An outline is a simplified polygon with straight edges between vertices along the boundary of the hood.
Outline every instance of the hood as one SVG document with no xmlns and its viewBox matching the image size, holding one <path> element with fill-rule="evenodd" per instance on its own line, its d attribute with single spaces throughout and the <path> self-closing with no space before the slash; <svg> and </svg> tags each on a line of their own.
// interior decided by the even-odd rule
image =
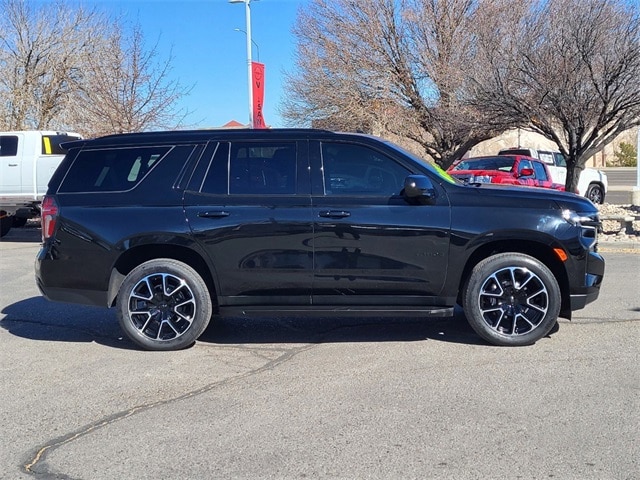
<svg viewBox="0 0 640 480">
<path fill-rule="evenodd" d="M 542 207 L 568 209 L 580 212 L 598 212 L 597 208 L 591 201 L 584 197 L 573 193 L 551 189 L 529 186 L 496 184 L 490 183 L 483 183 L 479 184 L 458 186 L 479 197 L 478 200 L 489 201 L 493 199 L 501 205 L 510 204 L 508 205 L 527 207 L 536 205 Z"/>
<path fill-rule="evenodd" d="M 511 177 L 513 173 L 509 171 L 491 170 L 449 170 L 448 173 L 453 176 L 458 177 L 484 176 L 499 177 Z"/>
</svg>

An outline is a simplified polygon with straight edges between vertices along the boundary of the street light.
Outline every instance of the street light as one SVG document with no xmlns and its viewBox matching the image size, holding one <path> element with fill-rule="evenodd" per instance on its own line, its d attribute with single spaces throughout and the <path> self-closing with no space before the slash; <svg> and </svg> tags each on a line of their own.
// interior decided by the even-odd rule
<svg viewBox="0 0 640 480">
<path fill-rule="evenodd" d="M 253 108 L 252 73 L 252 60 L 251 56 L 252 52 L 251 26 L 250 7 L 251 0 L 227 0 L 231 3 L 245 3 L 246 28 L 247 50 L 248 85 L 249 107 L 249 127 L 254 128 Z"/>
<path fill-rule="evenodd" d="M 257 59 L 258 63 L 260 61 L 259 46 L 253 39 L 251 41 L 254 46 L 256 47 L 257 55 Z M 248 33 L 244 30 L 239 28 L 235 28 L 234 31 L 235 31 L 241 32 L 246 34 Z"/>
</svg>

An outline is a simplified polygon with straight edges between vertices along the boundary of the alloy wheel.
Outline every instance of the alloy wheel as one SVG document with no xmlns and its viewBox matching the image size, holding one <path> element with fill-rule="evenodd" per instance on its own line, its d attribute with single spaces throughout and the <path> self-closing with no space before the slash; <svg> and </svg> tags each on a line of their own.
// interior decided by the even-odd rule
<svg viewBox="0 0 640 480">
<path fill-rule="evenodd" d="M 174 275 L 163 273 L 154 273 L 142 278 L 130 291 L 128 302 L 128 309 L 129 317 L 133 326 L 140 334 L 153 340 L 164 341 L 172 340 L 181 336 L 189 330 L 195 317 L 197 308 L 193 292 L 185 280 Z"/>
<path fill-rule="evenodd" d="M 496 271 L 485 279 L 478 295 L 478 304 L 483 321 L 492 329 L 501 335 L 514 336 L 524 335 L 536 329 L 541 324 L 549 308 L 549 294 L 541 278 L 527 268 L 519 267 L 507 267 Z"/>
</svg>

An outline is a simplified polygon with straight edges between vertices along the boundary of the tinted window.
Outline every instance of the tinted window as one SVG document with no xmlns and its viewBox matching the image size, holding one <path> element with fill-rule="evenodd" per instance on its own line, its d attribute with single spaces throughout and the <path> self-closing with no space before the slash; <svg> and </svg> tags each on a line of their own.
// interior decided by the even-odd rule
<svg viewBox="0 0 640 480">
<path fill-rule="evenodd" d="M 77 136 L 61 135 L 43 135 L 42 140 L 42 154 L 45 155 L 66 154 L 66 149 L 62 148 L 61 144 L 67 142 L 78 140 L 81 138 Z"/>
<path fill-rule="evenodd" d="M 18 140 L 18 136 L 7 135 L 5 136 L 0 136 L 0 156 L 16 156 L 17 154 Z"/>
<path fill-rule="evenodd" d="M 341 143 L 323 143 L 321 152 L 322 156 L 325 194 L 330 195 L 350 194 L 355 195 L 376 195 L 389 196 L 400 193 L 403 187 L 404 179 L 412 173 L 407 169 L 390 158 L 376 151 L 364 146 Z"/>
<path fill-rule="evenodd" d="M 87 150 L 80 152 L 67 173 L 58 192 L 103 192 L 128 190 L 136 186 L 152 167 L 160 161 L 172 148 L 168 146 L 94 150 Z M 193 146 L 173 147 L 172 154 L 184 155 L 185 160 L 193 149 Z"/>
<path fill-rule="evenodd" d="M 538 162 L 533 162 L 534 172 L 535 170 L 535 175 L 538 180 L 544 181 L 548 180 L 546 172 L 544 165 Z"/>
<path fill-rule="evenodd" d="M 271 142 L 255 142 L 237 143 L 233 142 L 231 146 L 229 158 L 229 194 L 295 194 L 296 174 L 296 152 L 295 143 Z"/>
<path fill-rule="evenodd" d="M 217 194 L 228 194 L 228 169 L 230 146 L 229 142 L 222 142 L 216 145 L 211 162 L 207 165 L 207 169 L 204 178 L 204 180 L 199 190 L 204 193 Z"/>
<path fill-rule="evenodd" d="M 520 155 L 524 156 L 535 157 L 535 155 L 532 150 L 528 149 L 524 149 L 510 148 L 511 149 L 501 150 L 498 155 Z"/>
<path fill-rule="evenodd" d="M 511 171 L 512 168 L 515 161 L 515 157 L 509 156 L 498 156 L 494 157 L 464 160 L 458 163 L 452 170 L 492 170 Z"/>
<path fill-rule="evenodd" d="M 563 154 L 559 152 L 554 152 L 553 154 L 554 156 L 556 165 L 562 167 L 566 167 L 566 160 Z"/>
</svg>

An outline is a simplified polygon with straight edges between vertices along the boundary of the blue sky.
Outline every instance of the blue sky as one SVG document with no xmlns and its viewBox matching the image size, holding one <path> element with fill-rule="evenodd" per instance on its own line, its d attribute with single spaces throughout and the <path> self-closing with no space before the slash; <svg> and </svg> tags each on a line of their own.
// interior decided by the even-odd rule
<svg viewBox="0 0 640 480">
<path fill-rule="evenodd" d="M 190 93 L 179 105 L 193 112 L 186 121 L 192 128 L 219 127 L 231 120 L 247 123 L 249 119 L 246 44 L 246 35 L 233 29 L 246 29 L 244 3 L 233 4 L 223 0 L 84 0 L 85 5 L 95 6 L 110 13 L 123 15 L 124 19 L 133 23 L 138 22 L 142 27 L 147 45 L 151 46 L 158 40 L 160 56 L 165 59 L 173 48 L 172 76 L 185 86 L 194 86 Z M 293 69 L 295 48 L 294 38 L 291 32 L 296 19 L 298 8 L 302 8 L 308 0 L 251 0 L 251 20 L 252 38 L 258 45 L 260 61 L 266 65 L 264 116 L 267 124 L 273 127 L 285 127 L 278 111 L 283 93 L 283 72 Z M 257 51 L 254 47 L 252 57 L 257 61 Z"/>
</svg>

